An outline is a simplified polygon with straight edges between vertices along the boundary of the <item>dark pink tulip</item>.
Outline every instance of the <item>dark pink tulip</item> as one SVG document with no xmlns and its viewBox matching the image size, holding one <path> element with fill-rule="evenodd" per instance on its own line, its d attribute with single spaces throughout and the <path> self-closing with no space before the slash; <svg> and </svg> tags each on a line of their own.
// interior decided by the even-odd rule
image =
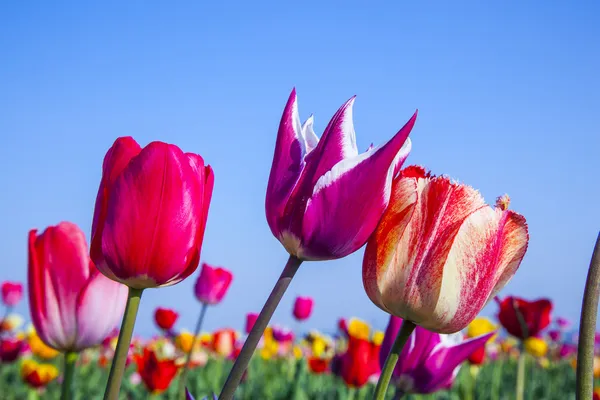
<svg viewBox="0 0 600 400">
<path fill-rule="evenodd" d="M 563 317 L 557 317 L 556 319 L 556 323 L 559 328 L 562 329 L 567 329 L 571 326 L 571 322 L 567 319 Z"/>
<path fill-rule="evenodd" d="M 256 322 L 258 315 L 257 313 L 248 313 L 246 317 L 246 322 L 245 331 L 248 335 Z"/>
<path fill-rule="evenodd" d="M 314 302 L 312 298 L 306 297 L 298 296 L 295 301 L 293 310 L 293 314 L 296 320 L 303 321 L 309 318 L 312 312 Z"/>
<path fill-rule="evenodd" d="M 200 274 L 196 282 L 195 289 L 195 294 L 198 300 L 204 304 L 213 305 L 221 302 L 227 291 L 232 281 L 233 277 L 232 272 L 220 267 L 212 267 L 206 263 L 203 263 Z"/>
<path fill-rule="evenodd" d="M 561 331 L 559 330 L 550 330 L 549 332 L 548 330 L 548 335 L 552 341 L 556 342 L 560 340 L 561 336 Z"/>
<path fill-rule="evenodd" d="M 296 93 L 293 89 L 284 111 L 278 133 L 266 197 L 266 216 L 271 231 L 291 255 L 303 260 L 322 260 L 342 258 L 354 252 L 363 246 L 375 228 L 389 202 L 391 191 L 392 180 L 410 152 L 410 142 L 408 136 L 416 120 L 416 113 L 394 137 L 384 145 L 359 154 L 352 119 L 353 98 L 346 102 L 335 114 L 325 129 L 320 140 L 313 131 L 313 117 L 309 118 L 304 124 L 300 123 Z"/>
<path fill-rule="evenodd" d="M 152 142 L 142 149 L 132 137 L 123 137 L 117 139 L 106 155 L 103 164 L 103 173 L 96 201 L 92 229 L 91 255 L 99 270 L 110 278 L 133 288 L 140 289 L 173 285 L 184 279 L 195 271 L 198 265 L 214 180 L 212 169 L 204 164 L 203 158 L 196 154 L 182 152 L 177 146 L 160 142 Z"/>
<path fill-rule="evenodd" d="M 90 259 L 87 246 L 83 232 L 73 223 L 63 222 L 55 226 L 48 227 L 40 236 L 35 229 L 29 232 L 29 266 L 28 277 L 30 309 L 33 324 L 40 338 L 51 347 L 64 351 L 77 351 L 100 344 L 107 335 L 119 322 L 124 309 L 128 289 L 123 285 L 109 279 L 99 272 Z"/>
<path fill-rule="evenodd" d="M 23 286 L 20 282 L 15 282 L 5 281 L 1 287 L 2 300 L 4 304 L 8 307 L 13 307 L 19 303 L 22 297 L 23 293 Z"/>
</svg>

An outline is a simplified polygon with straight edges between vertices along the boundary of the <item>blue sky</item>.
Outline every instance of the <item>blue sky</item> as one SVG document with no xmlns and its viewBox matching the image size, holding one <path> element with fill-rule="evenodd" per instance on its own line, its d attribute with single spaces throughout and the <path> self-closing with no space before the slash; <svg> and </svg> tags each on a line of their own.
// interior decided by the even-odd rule
<svg viewBox="0 0 600 400">
<path fill-rule="evenodd" d="M 352 95 L 357 94 L 354 116 L 359 148 L 381 143 L 392 136 L 418 107 L 420 114 L 412 134 L 413 150 L 406 164 L 419 163 L 478 188 L 489 202 L 506 192 L 512 197 L 511 208 L 525 215 L 530 226 L 531 245 L 518 273 L 503 292 L 533 298 L 547 295 L 556 301 L 556 313 L 577 320 L 588 263 L 600 224 L 599 148 L 600 66 L 598 4 L 592 1 L 414 2 L 281 2 L 178 2 L 174 4 L 132 1 L 91 5 L 84 2 L 28 4 L 13 2 L 0 5 L 0 180 L 3 191 L 0 197 L 0 279 L 26 280 L 26 238 L 28 230 L 70 220 L 89 234 L 103 156 L 117 136 L 131 135 L 143 145 L 155 139 L 177 144 L 186 151 L 200 153 L 215 169 L 216 181 L 202 259 L 231 269 L 236 277 L 224 302 L 207 314 L 206 329 L 230 326 L 241 329 L 246 312 L 259 310 L 286 260 L 287 253 L 269 231 L 264 214 L 264 198 L 279 119 L 291 88 L 297 87 L 301 117 L 314 113 L 318 135 L 337 108 Z M 338 317 L 356 315 L 384 329 L 388 318 L 365 297 L 361 277 L 362 250 L 342 260 L 303 264 L 273 320 L 290 325 L 294 295 L 313 295 L 317 304 L 308 325 L 330 330 Z M 174 307 L 182 314 L 178 327 L 192 328 L 200 308 L 191 293 L 196 274 L 182 284 L 144 293 L 136 331 L 147 336 L 155 332 L 151 314 L 156 306 Z M 496 310 L 493 304 L 483 312 L 490 315 Z"/>
</svg>

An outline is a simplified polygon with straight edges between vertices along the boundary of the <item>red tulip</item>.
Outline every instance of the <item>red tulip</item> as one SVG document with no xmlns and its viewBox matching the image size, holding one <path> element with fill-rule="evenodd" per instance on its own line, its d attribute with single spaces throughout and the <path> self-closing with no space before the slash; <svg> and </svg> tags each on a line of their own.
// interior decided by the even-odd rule
<svg viewBox="0 0 600 400">
<path fill-rule="evenodd" d="M 479 314 L 482 309 L 508 282 L 517 271 L 528 246 L 528 228 L 524 217 L 508 209 L 508 197 L 499 198 L 495 207 L 488 206 L 477 190 L 466 185 L 457 183 L 444 176 L 433 177 L 422 168 L 413 166 L 403 170 L 394 181 L 389 205 L 379 222 L 365 249 L 363 264 L 363 283 L 368 296 L 374 304 L 390 314 L 407 319 L 435 333 L 454 333 L 463 329 Z"/>
<path fill-rule="evenodd" d="M 234 355 L 236 338 L 235 331 L 232 329 L 222 329 L 214 332 L 212 339 L 211 347 L 214 352 L 226 358 L 230 358 Z"/>
<path fill-rule="evenodd" d="M 362 338 L 351 336 L 349 338 L 347 351 L 338 360 L 338 368 L 337 372 L 350 387 L 362 387 L 368 382 L 369 378 L 380 372 L 379 363 L 379 353 L 382 346 Z"/>
<path fill-rule="evenodd" d="M 300 321 L 303 321 L 309 318 L 312 312 L 313 307 L 314 303 L 313 299 L 309 297 L 304 297 L 298 296 L 295 301 L 293 310 L 293 314 L 296 319 Z"/>
<path fill-rule="evenodd" d="M 254 313 L 248 313 L 246 317 L 246 323 L 245 330 L 247 334 L 249 334 L 253 327 L 258 317 L 258 314 Z"/>
<path fill-rule="evenodd" d="M 521 339 L 537 336 L 550 324 L 551 320 L 552 302 L 548 299 L 541 299 L 531 302 L 521 298 L 509 296 L 502 300 L 496 298 L 499 308 L 498 319 L 505 329 L 512 335 Z M 522 330 L 521 323 L 517 314 L 516 309 L 520 312 L 527 328 L 526 334 Z"/>
<path fill-rule="evenodd" d="M 195 295 L 200 302 L 205 304 L 212 305 L 220 303 L 225 295 L 232 281 L 233 277 L 232 273 L 226 269 L 218 267 L 216 268 L 211 266 L 203 262 L 200 274 L 196 282 L 195 289 Z"/>
<path fill-rule="evenodd" d="M 157 308 L 155 311 L 155 321 L 158 327 L 163 330 L 170 331 L 173 327 L 179 316 L 179 314 L 172 309 L 162 308 Z"/>
<path fill-rule="evenodd" d="M 325 373 L 328 369 L 330 360 L 328 359 L 323 359 L 316 357 L 310 357 L 307 362 L 308 362 L 308 366 L 310 371 L 316 374 L 320 374 Z"/>
<path fill-rule="evenodd" d="M 0 339 L 0 363 L 12 363 L 17 359 L 24 348 L 24 343 L 22 340 L 10 338 L 12 339 Z"/>
<path fill-rule="evenodd" d="M 486 349 L 485 342 L 481 347 L 474 351 L 468 358 L 469 363 L 473 365 L 480 365 L 484 363 L 486 354 Z"/>
<path fill-rule="evenodd" d="M 15 282 L 5 281 L 1 287 L 2 300 L 4 304 L 8 307 L 13 307 L 19 303 L 22 297 L 23 293 L 23 286 L 20 282 Z"/>
<path fill-rule="evenodd" d="M 145 348 L 143 354 L 144 355 L 136 355 L 135 360 L 138 368 L 138 372 L 149 392 L 153 394 L 158 394 L 166 390 L 175 376 L 177 376 L 178 368 L 174 360 L 171 359 L 159 360 L 156 355 L 152 350 Z"/>
<path fill-rule="evenodd" d="M 89 256 L 84 234 L 76 225 L 68 222 L 63 222 L 55 226 L 48 227 L 40 236 L 35 229 L 29 232 L 29 274 L 28 278 L 30 310 L 33 324 L 39 336 L 47 345 L 62 351 L 77 351 L 100 344 L 115 325 L 120 321 L 125 305 L 127 294 L 126 287 L 107 278 L 97 270 Z"/>
<path fill-rule="evenodd" d="M 104 158 L 103 173 L 97 196 L 92 227 L 91 255 L 100 271 L 110 278 L 136 289 L 166 286 L 176 284 L 194 272 L 198 266 L 214 179 L 212 170 L 199 155 L 182 152 L 177 146 L 159 142 L 152 142 L 142 149 L 132 137 L 123 137 L 117 139 Z"/>
</svg>

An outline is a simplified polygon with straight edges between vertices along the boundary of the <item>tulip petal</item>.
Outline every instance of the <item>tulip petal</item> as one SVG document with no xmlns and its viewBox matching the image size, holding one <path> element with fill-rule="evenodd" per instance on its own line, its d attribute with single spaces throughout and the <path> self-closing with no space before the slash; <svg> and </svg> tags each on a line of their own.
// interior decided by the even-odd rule
<svg viewBox="0 0 600 400">
<path fill-rule="evenodd" d="M 296 92 L 295 88 L 290 95 L 282 116 L 278 132 L 273 160 L 267 188 L 266 201 L 265 205 L 267 221 L 274 235 L 279 238 L 280 229 L 278 223 L 282 216 L 287 202 L 299 178 L 304 167 L 304 157 L 306 153 L 306 147 L 302 132 L 298 111 Z"/>
<path fill-rule="evenodd" d="M 302 129 L 302 135 L 304 139 L 306 146 L 306 152 L 307 154 L 314 150 L 318 144 L 319 140 L 318 136 L 315 133 L 313 129 L 314 120 L 314 116 L 312 114 L 305 122 L 302 126 L 301 131 Z"/>
<path fill-rule="evenodd" d="M 103 168 L 102 177 L 96 200 L 92 224 L 92 231 L 90 249 L 91 256 L 95 263 L 99 263 L 102 257 L 101 242 L 102 232 L 108 204 L 108 194 L 112 186 L 117 178 L 132 159 L 140 153 L 141 148 L 137 142 L 131 137 L 121 137 L 116 139 L 111 147 L 106 154 L 103 163 Z"/>
<path fill-rule="evenodd" d="M 81 350 L 95 345 L 102 342 L 102 341 L 120 321 L 125 307 L 128 289 L 125 285 L 111 280 L 99 272 L 96 272 L 93 277 L 89 280 L 87 285 L 80 293 L 77 303 L 77 318 L 78 326 L 76 343 L 74 350 Z"/>
<path fill-rule="evenodd" d="M 48 228 L 38 237 L 35 229 L 29 232 L 29 276 L 30 288 L 29 292 L 32 320 L 41 338 L 48 344 L 59 349 L 70 348 L 75 341 L 77 332 L 76 307 L 78 293 L 86 284 L 91 269 L 84 233 L 75 225 L 68 222 L 62 222 L 57 226 Z"/>
<path fill-rule="evenodd" d="M 104 255 L 104 262 L 97 265 L 104 274 L 131 287 L 140 288 L 171 285 L 179 282 L 182 266 L 188 266 L 199 259 L 199 251 L 196 246 L 199 229 L 198 203 L 203 197 L 197 175 L 190 165 L 188 157 L 176 146 L 154 141 L 144 148 L 139 155 L 132 159 L 113 185 L 109 197 L 109 203 L 105 226 L 102 236 L 102 251 Z"/>
<path fill-rule="evenodd" d="M 374 230 L 389 202 L 393 177 L 397 164 L 403 162 L 409 154 L 411 146 L 408 136 L 414 122 L 414 115 L 401 131 L 381 148 L 341 161 L 319 179 L 314 186 L 313 193 L 307 204 L 302 223 L 303 247 L 310 248 L 310 254 L 302 254 L 307 259 L 328 259 L 344 257 L 362 247 Z"/>
</svg>

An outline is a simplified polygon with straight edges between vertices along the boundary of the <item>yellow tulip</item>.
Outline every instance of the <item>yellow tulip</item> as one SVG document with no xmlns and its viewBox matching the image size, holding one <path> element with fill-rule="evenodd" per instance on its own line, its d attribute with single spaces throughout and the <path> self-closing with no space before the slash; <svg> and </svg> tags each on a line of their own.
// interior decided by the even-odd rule
<svg viewBox="0 0 600 400">
<path fill-rule="evenodd" d="M 20 372 L 22 378 L 26 383 L 32 387 L 37 388 L 43 387 L 58 377 L 59 373 L 58 369 L 54 365 L 48 364 L 41 364 L 31 359 L 27 359 L 22 362 Z"/>
<path fill-rule="evenodd" d="M 498 329 L 498 326 L 485 317 L 477 317 L 468 325 L 466 335 L 467 337 L 471 338 L 483 335 Z M 487 343 L 494 341 L 498 335 L 494 335 Z"/>
<path fill-rule="evenodd" d="M 36 333 L 32 332 L 30 335 L 28 340 L 30 348 L 33 354 L 40 358 L 44 359 L 49 360 L 54 358 L 60 354 L 60 352 L 46 345 Z"/>
<path fill-rule="evenodd" d="M 385 335 L 385 333 L 381 331 L 376 331 L 373 336 L 372 342 L 377 346 L 381 345 L 383 342 Z"/>
<path fill-rule="evenodd" d="M 194 335 L 189 332 L 185 331 L 183 331 L 176 337 L 175 342 L 176 346 L 182 351 L 186 353 L 187 353 L 191 350 L 193 343 L 194 339 Z"/>
<path fill-rule="evenodd" d="M 293 354 L 296 359 L 301 359 L 303 355 L 302 350 L 299 346 L 294 346 L 293 349 Z"/>
<path fill-rule="evenodd" d="M 537 357 L 541 357 L 545 356 L 548 351 L 548 345 L 543 339 L 534 337 L 530 337 L 524 341 L 524 345 L 525 351 Z"/>
<path fill-rule="evenodd" d="M 355 318 L 351 318 L 348 324 L 348 334 L 352 337 L 359 339 L 369 340 L 370 332 L 370 326 L 365 322 L 359 319 Z"/>
</svg>

